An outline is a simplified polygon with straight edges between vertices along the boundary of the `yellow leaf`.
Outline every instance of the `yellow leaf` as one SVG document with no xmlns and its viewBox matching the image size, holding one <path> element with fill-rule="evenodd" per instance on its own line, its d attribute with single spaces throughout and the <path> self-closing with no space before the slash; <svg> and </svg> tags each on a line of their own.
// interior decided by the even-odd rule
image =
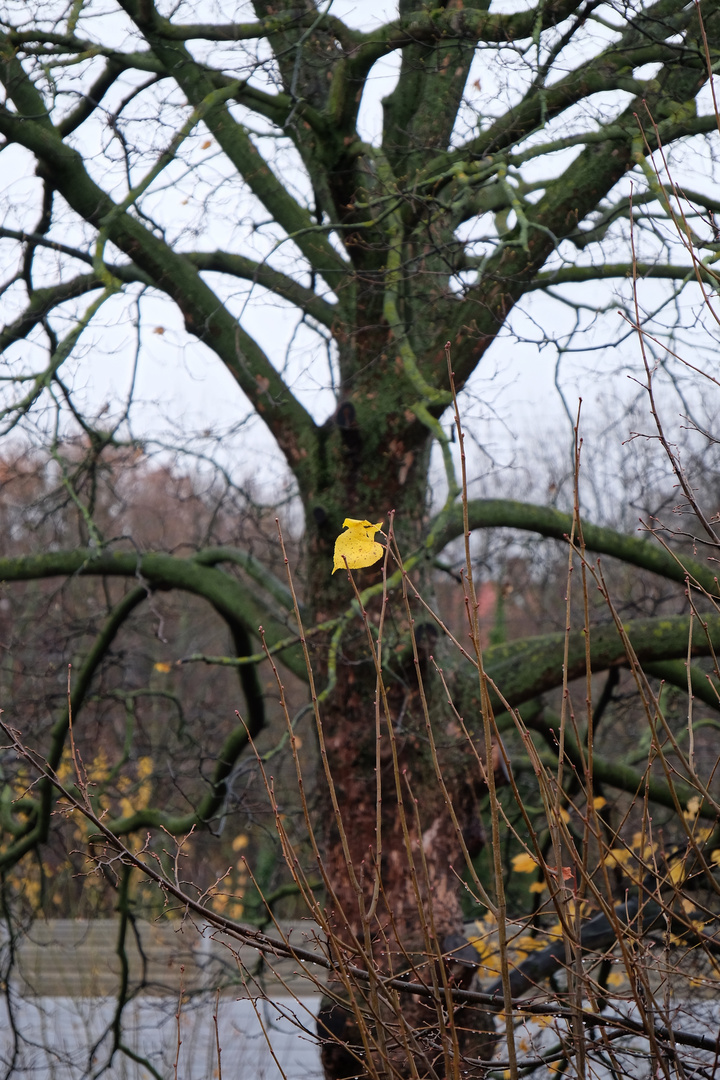
<svg viewBox="0 0 720 1080">
<path fill-rule="evenodd" d="M 469 937 L 469 942 L 483 960 L 484 959 L 491 955 L 492 951 L 491 947 L 481 938 L 477 937 Z"/>
<path fill-rule="evenodd" d="M 171 664 L 167 662 L 156 662 L 154 665 L 154 670 L 163 673 L 169 673 L 171 670 Z"/>
<path fill-rule="evenodd" d="M 137 768 L 137 776 L 140 781 L 144 780 L 151 776 L 154 770 L 154 763 L 152 757 L 146 756 L 142 756 L 138 759 Z"/>
<path fill-rule="evenodd" d="M 620 868 L 625 868 L 632 857 L 632 853 L 626 849 L 620 848 L 613 848 L 605 853 L 605 864 L 608 866 L 616 866 Z"/>
<path fill-rule="evenodd" d="M 682 861 L 679 861 L 670 866 L 668 876 L 669 879 L 672 884 L 676 885 L 682 882 L 686 875 L 685 867 Z"/>
<path fill-rule="evenodd" d="M 545 948 L 545 943 L 541 938 L 537 937 L 534 938 L 529 935 L 523 935 L 513 940 L 512 944 L 527 953 Z"/>
<path fill-rule="evenodd" d="M 538 867 L 536 860 L 526 853 L 522 853 L 512 858 L 512 868 L 515 873 L 532 873 L 536 871 Z"/>
<path fill-rule="evenodd" d="M 603 796 L 598 796 L 593 799 L 593 806 L 595 810 L 599 810 L 603 808 L 607 804 L 607 800 Z"/>
<path fill-rule="evenodd" d="M 347 559 L 347 567 L 353 569 L 370 566 L 377 562 L 384 555 L 384 548 L 378 543 L 374 541 L 374 535 L 381 528 L 382 522 L 374 524 L 366 520 L 360 520 L 346 518 L 342 527 L 347 530 L 339 535 L 336 541 L 334 551 L 334 565 L 332 573 L 339 569 L 345 569 Z"/>
<path fill-rule="evenodd" d="M 638 831 L 633 834 L 632 840 L 630 846 L 638 852 L 639 857 L 643 860 L 648 860 L 652 855 L 658 846 L 657 842 L 650 844 L 646 835 L 642 832 Z"/>
<path fill-rule="evenodd" d="M 543 892 L 547 888 L 546 881 L 534 881 L 529 886 L 529 892 L 534 894 L 538 894 Z"/>
</svg>

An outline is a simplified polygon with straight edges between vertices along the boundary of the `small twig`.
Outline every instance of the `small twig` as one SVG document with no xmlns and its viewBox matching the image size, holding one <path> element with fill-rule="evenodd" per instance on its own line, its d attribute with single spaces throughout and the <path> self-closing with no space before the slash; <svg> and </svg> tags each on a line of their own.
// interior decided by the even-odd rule
<svg viewBox="0 0 720 1080">
<path fill-rule="evenodd" d="M 180 1049 L 182 1044 L 181 1031 L 181 1015 L 184 991 L 184 975 L 185 967 L 181 963 L 180 968 L 180 986 L 178 998 L 178 1005 L 175 1017 L 176 1021 L 176 1052 L 174 1064 L 174 1079 L 178 1080 L 178 1068 L 180 1056 Z"/>
</svg>

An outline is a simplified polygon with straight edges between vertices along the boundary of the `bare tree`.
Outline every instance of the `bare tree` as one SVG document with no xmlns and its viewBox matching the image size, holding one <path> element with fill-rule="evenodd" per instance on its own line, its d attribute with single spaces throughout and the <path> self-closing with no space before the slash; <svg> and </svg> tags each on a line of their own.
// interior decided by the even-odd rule
<svg viewBox="0 0 720 1080">
<path fill-rule="evenodd" d="M 229 629 L 244 697 L 241 723 L 204 752 L 215 764 L 183 813 L 168 809 L 159 792 L 145 806 L 102 822 L 109 836 L 210 826 L 224 813 L 232 771 L 266 721 L 257 663 L 269 655 L 310 686 L 325 779 L 317 802 L 325 929 L 348 965 L 399 977 L 438 956 L 435 991 L 463 985 L 470 964 L 449 976 L 463 923 L 457 874 L 485 845 L 478 804 L 490 797 L 492 858 L 480 888 L 498 924 L 507 1025 L 516 985 L 510 976 L 498 785 L 508 783 L 523 807 L 499 734 L 518 723 L 541 732 L 558 763 L 554 789 L 542 790 L 554 858 L 537 863 L 560 877 L 570 838 L 559 814 L 579 783 L 587 806 L 584 867 L 593 844 L 614 848 L 592 813 L 595 782 L 668 807 L 680 823 L 695 796 L 693 819 L 714 818 L 710 763 L 701 777 L 680 749 L 671 775 L 657 731 L 657 701 L 639 667 L 688 689 L 688 654 L 712 656 L 720 638 L 719 616 L 703 613 L 702 632 L 688 638 L 694 615 L 657 615 L 626 625 L 607 599 L 605 624 L 590 634 L 589 583 L 588 552 L 605 554 L 708 598 L 716 596 L 715 527 L 683 486 L 705 532 L 699 555 L 677 555 L 663 544 L 580 522 L 579 510 L 470 498 L 458 454 L 462 432 L 457 398 L 500 333 L 512 328 L 515 307 L 540 292 L 578 312 L 595 309 L 598 281 L 616 281 L 631 325 L 648 326 L 622 282 L 655 277 L 669 284 L 658 302 L 669 319 L 691 290 L 699 304 L 716 283 L 717 203 L 709 176 L 689 192 L 654 167 L 659 154 L 717 152 L 717 116 L 707 105 L 718 9 L 666 0 L 628 5 L 547 1 L 504 13 L 479 2 L 440 5 L 401 0 L 395 18 L 362 31 L 308 0 L 290 8 L 259 1 L 227 22 L 206 4 L 6 4 L 2 25 L 0 133 L 9 176 L 6 223 L 0 230 L 7 271 L 3 431 L 46 439 L 61 487 L 80 517 L 80 543 L 0 559 L 4 582 L 92 577 L 129 586 L 107 594 L 107 618 L 80 668 L 71 703 L 76 726 L 97 671 L 134 611 L 162 591 L 177 590 L 207 602 Z M 304 517 L 298 593 L 284 579 L 284 557 L 193 539 L 190 550 L 144 549 L 97 510 L 97 476 L 115 448 L 136 447 L 136 373 L 151 351 L 155 297 L 169 299 L 182 317 L 190 346 L 225 369 L 282 454 Z M 431 596 L 436 562 L 450 543 L 466 535 L 465 575 L 472 572 L 468 531 L 500 527 L 571 541 L 586 574 L 579 629 L 553 634 L 483 648 L 474 581 L 464 577 L 472 646 L 461 647 L 417 597 Z M 392 1052 L 364 1036 L 359 1016 L 328 1000 L 320 1030 L 339 1041 L 325 1053 L 327 1076 L 353 1075 L 360 1057 L 372 1075 L 375 1051 L 396 1075 L 436 1075 L 430 1043 L 415 1044 L 423 1025 L 422 996 L 408 995 L 407 1031 Z M 654 749 L 654 770 L 634 770 L 593 745 L 592 672 L 630 668 Z M 44 775 L 9 816 L 3 866 L 11 869 L 46 840 L 58 792 L 54 784 L 71 732 L 68 709 L 58 716 L 42 750 Z M 360 570 L 356 588 L 344 570 L 332 575 L 334 545 L 346 518 L 381 524 L 388 538 L 383 569 Z M 250 331 L 257 297 L 295 312 L 310 375 L 304 384 L 292 347 L 283 362 Z M 114 354 L 118 326 L 131 326 L 136 348 L 126 400 L 101 407 L 84 388 Z M 382 101 L 382 136 L 370 143 L 358 130 L 359 111 L 378 63 L 397 57 L 397 83 Z M 487 1056 L 495 1045 L 493 1027 L 458 1021 L 454 1060 Z M 591 948 L 623 936 L 634 916 L 613 907 L 607 888 Z M 431 505 L 430 454 L 436 443 L 443 457 L 447 495 L 441 508 Z M 571 723 L 568 683 L 582 677 L 587 724 Z M 557 725 L 548 716 L 540 697 L 558 687 L 564 691 Z M 532 980 L 558 969 L 560 956 L 548 953 Z M 540 759 L 531 739 L 525 746 L 530 772 Z M 83 454 L 68 451 L 69 436 L 82 437 Z M 574 939 L 579 966 L 585 944 L 579 929 Z M 373 1002 L 380 1031 L 387 1002 Z M 703 858 L 691 829 L 689 851 Z"/>
</svg>

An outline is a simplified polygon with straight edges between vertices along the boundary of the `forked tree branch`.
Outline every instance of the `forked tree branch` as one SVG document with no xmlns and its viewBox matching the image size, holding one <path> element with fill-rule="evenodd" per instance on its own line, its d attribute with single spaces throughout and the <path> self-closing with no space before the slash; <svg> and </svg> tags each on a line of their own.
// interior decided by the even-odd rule
<svg viewBox="0 0 720 1080">
<path fill-rule="evenodd" d="M 52 177 L 54 186 L 81 217 L 106 234 L 161 289 L 174 299 L 184 316 L 188 330 L 206 342 L 217 353 L 274 435 L 290 466 L 302 476 L 308 446 L 313 445 L 316 424 L 294 396 L 258 344 L 240 326 L 186 258 L 176 252 L 136 218 L 113 202 L 88 174 L 81 155 L 61 140 L 46 114 L 44 102 L 17 61 L 13 59 L 0 64 L 0 75 L 16 105 L 17 114 L 0 107 L 0 131 L 11 141 L 17 142 L 35 154 L 45 172 Z"/>
</svg>

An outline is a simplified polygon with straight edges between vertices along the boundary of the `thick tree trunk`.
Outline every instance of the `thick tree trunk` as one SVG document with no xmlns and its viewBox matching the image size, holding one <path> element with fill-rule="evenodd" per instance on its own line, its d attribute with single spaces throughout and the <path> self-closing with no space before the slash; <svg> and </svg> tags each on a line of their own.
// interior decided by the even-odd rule
<svg viewBox="0 0 720 1080">
<path fill-rule="evenodd" d="M 358 617 L 347 626 L 337 657 L 336 686 L 322 704 L 320 742 L 329 780 L 320 771 L 319 819 L 325 872 L 331 888 L 325 903 L 334 954 L 349 966 L 371 969 L 378 975 L 400 975 L 440 988 L 436 1002 L 405 994 L 398 1014 L 382 996 L 374 1000 L 366 985 L 357 985 L 372 1048 L 358 1029 L 358 1014 L 327 999 L 320 1014 L 319 1033 L 325 1041 L 323 1059 L 327 1080 L 366 1075 L 423 1076 L 447 1072 L 443 1060 L 453 1049 L 453 1026 L 458 1028 L 455 1050 L 476 1058 L 486 1056 L 492 1047 L 492 1020 L 460 1014 L 449 1020 L 445 985 L 467 985 L 474 974 L 466 952 L 458 958 L 464 942 L 457 880 L 464 867 L 463 846 L 475 855 L 484 841 L 476 804 L 485 786 L 476 759 L 466 746 L 428 657 L 435 652 L 441 657 L 445 646 L 434 629 L 420 622 L 414 628 L 418 646 L 417 664 L 409 644 L 409 622 L 400 590 L 396 590 L 385 613 L 381 692 L 365 626 Z M 346 573 L 332 575 L 331 543 L 339 530 L 327 528 L 326 516 L 337 521 L 341 500 L 348 499 L 341 513 L 387 523 L 389 509 L 396 509 L 395 527 L 404 557 L 420 545 L 425 503 L 425 451 L 415 448 L 411 466 L 402 472 L 391 464 L 396 448 L 378 452 L 372 473 L 365 458 L 362 474 L 367 502 L 359 501 L 352 454 L 363 455 L 366 431 L 355 421 L 360 408 L 351 402 L 339 408 L 337 424 L 352 422 L 331 436 L 347 449 L 336 457 L 343 464 L 322 496 L 324 513 L 316 516 L 315 543 L 311 545 L 309 593 L 317 622 L 347 611 L 355 595 Z M 382 580 L 376 567 L 353 573 L 359 590 Z M 380 623 L 382 596 L 377 594 L 367 604 L 367 619 L 374 628 Z M 316 648 L 318 690 L 327 684 L 327 654 Z M 338 979 L 331 990 L 347 1001 L 347 990 Z"/>
<path fill-rule="evenodd" d="M 419 692 L 400 676 L 386 686 L 392 735 L 382 711 L 377 736 L 373 680 L 368 671 L 349 663 L 341 669 L 332 703 L 323 712 L 324 746 L 341 819 L 337 822 L 327 791 L 323 798 L 325 868 L 334 894 L 327 902 L 328 921 L 336 938 L 336 951 L 349 965 L 364 968 L 373 965 L 378 974 L 406 975 L 409 979 L 438 987 L 442 1012 L 447 1012 L 443 985 L 468 985 L 473 973 L 464 950 L 457 875 L 465 865 L 462 846 L 448 803 L 452 803 L 466 841 L 476 848 L 483 838 L 475 813 L 477 789 L 466 778 L 472 766 L 441 719 L 435 718 L 434 737 L 447 794 L 436 780 L 432 740 L 428 737 Z M 381 1024 L 369 1024 L 376 1042 L 373 1065 L 382 1076 L 392 1063 L 393 1076 L 411 1076 L 410 1055 L 420 1077 L 446 1072 L 442 1062 L 452 1045 L 451 1023 L 468 1028 L 458 1032 L 458 1049 L 471 1057 L 484 1057 L 492 1046 L 492 1021 L 458 1015 L 443 1029 L 436 1002 L 409 995 L 399 1001 L 402 1017 L 381 1001 L 375 1017 Z M 355 1046 L 359 1059 L 366 1058 L 356 1018 L 327 1000 L 319 1021 L 343 1041 Z M 329 1040 L 322 1055 L 328 1079 L 367 1074 L 354 1057 Z M 356 990 L 373 1014 L 373 1003 L 365 985 Z M 376 747 L 379 743 L 379 775 L 375 767 Z M 378 796 L 381 838 L 377 832 Z"/>
</svg>

